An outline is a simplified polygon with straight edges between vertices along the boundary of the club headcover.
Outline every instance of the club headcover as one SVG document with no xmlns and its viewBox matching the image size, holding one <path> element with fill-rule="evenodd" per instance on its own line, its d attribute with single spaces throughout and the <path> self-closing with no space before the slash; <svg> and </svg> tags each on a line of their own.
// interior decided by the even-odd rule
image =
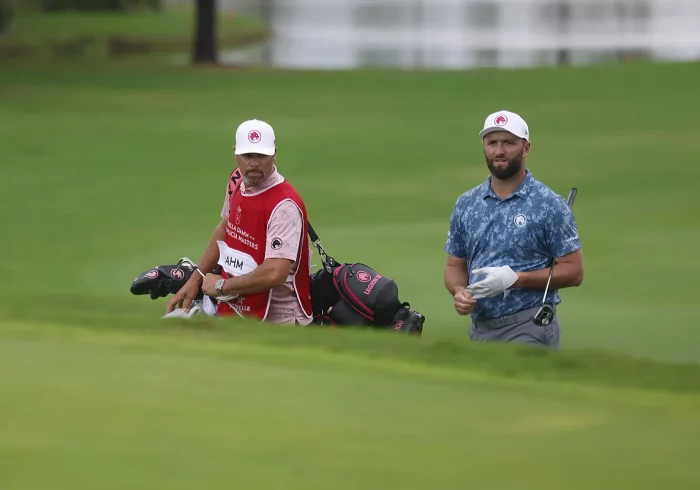
<svg viewBox="0 0 700 490">
<path fill-rule="evenodd" d="M 403 332 L 411 334 L 417 334 L 418 336 L 422 335 L 423 327 L 425 320 L 425 316 L 418 312 L 410 308 L 410 304 L 406 303 L 403 303 L 402 307 L 395 315 L 391 326 L 389 327 L 398 332 Z"/>
<path fill-rule="evenodd" d="M 153 300 L 172 294 L 177 293 L 189 279 L 194 271 L 192 267 L 188 264 L 182 264 L 179 269 L 174 265 L 167 265 L 157 266 L 142 273 L 133 281 L 130 290 L 133 295 L 142 295 L 149 294 Z"/>
</svg>

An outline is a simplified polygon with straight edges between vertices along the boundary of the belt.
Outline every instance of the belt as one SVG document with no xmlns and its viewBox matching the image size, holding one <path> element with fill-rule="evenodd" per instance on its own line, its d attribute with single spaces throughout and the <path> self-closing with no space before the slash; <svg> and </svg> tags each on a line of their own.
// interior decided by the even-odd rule
<svg viewBox="0 0 700 490">
<path fill-rule="evenodd" d="M 518 323 L 523 323 L 532 319 L 539 310 L 541 306 L 530 308 L 516 312 L 516 313 L 495 318 L 480 320 L 473 320 L 474 326 L 478 328 L 491 329 L 499 328 Z M 556 305 L 553 309 L 556 315 Z"/>
</svg>

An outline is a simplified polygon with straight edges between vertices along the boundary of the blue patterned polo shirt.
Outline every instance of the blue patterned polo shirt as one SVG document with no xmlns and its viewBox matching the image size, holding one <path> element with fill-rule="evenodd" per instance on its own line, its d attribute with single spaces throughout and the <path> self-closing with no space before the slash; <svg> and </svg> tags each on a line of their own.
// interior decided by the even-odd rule
<svg viewBox="0 0 700 490">
<path fill-rule="evenodd" d="M 451 214 L 445 251 L 449 254 L 467 261 L 469 284 L 476 282 L 485 276 L 475 275 L 470 271 L 484 267 L 510 266 L 516 272 L 537 270 L 550 267 L 552 257 L 559 257 L 581 249 L 581 244 L 575 219 L 564 198 L 539 181 L 527 170 L 526 178 L 511 195 L 502 200 L 497 197 L 491 188 L 491 177 L 478 186 L 459 196 Z M 518 288 L 513 288 L 505 298 L 503 294 L 490 298 L 479 299 L 471 317 L 476 320 L 500 317 L 541 305 L 544 291 Z M 546 302 L 558 304 L 562 301 L 557 290 L 549 290 Z"/>
</svg>

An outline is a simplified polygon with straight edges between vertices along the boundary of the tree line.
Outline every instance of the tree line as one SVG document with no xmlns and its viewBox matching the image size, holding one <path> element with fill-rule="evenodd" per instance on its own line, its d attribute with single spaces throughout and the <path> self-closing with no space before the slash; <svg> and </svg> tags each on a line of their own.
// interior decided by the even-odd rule
<svg viewBox="0 0 700 490">
<path fill-rule="evenodd" d="M 0 0 L 0 34 L 9 28 L 15 15 L 20 8 L 25 8 L 49 13 L 67 11 L 102 12 L 126 12 L 138 9 L 142 10 L 161 11 L 163 4 L 163 0 Z M 194 30 L 192 42 L 192 62 L 196 64 L 203 63 L 215 63 L 217 59 L 216 26 L 216 0 L 193 0 L 195 9 Z"/>
</svg>

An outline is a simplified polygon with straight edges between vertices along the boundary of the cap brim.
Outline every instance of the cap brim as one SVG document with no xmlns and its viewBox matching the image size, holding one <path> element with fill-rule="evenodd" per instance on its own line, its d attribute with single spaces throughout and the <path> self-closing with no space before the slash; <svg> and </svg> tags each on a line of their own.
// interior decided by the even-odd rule
<svg viewBox="0 0 700 490">
<path fill-rule="evenodd" d="M 247 154 L 252 153 L 261 154 L 271 156 L 275 154 L 276 150 L 275 148 L 266 148 L 243 146 L 245 147 L 236 147 L 235 151 L 235 155 Z"/>
<path fill-rule="evenodd" d="M 529 141 L 529 138 L 517 135 L 518 134 L 513 133 L 502 127 L 498 126 L 494 126 L 492 127 L 486 128 L 482 130 L 479 134 L 480 138 L 484 138 L 487 134 L 489 134 L 493 132 L 501 131 L 508 132 L 512 134 L 518 138 L 521 138 L 526 140 Z"/>
</svg>

